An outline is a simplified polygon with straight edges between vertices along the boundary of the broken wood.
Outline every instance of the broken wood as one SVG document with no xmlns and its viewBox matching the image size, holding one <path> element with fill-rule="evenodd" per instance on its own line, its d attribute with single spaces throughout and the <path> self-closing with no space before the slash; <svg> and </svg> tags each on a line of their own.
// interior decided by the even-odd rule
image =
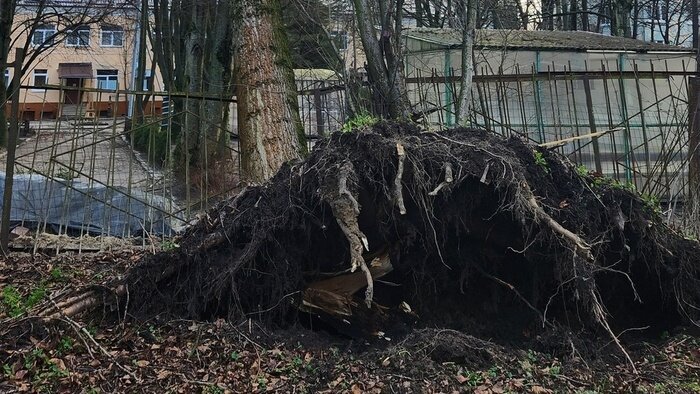
<svg viewBox="0 0 700 394">
<path fill-rule="evenodd" d="M 551 149 L 563 146 L 569 143 L 585 139 L 596 139 L 605 135 L 611 133 L 619 131 L 624 130 L 623 128 L 614 128 L 607 130 L 598 132 L 594 132 L 583 135 L 576 136 L 554 141 L 538 144 L 537 146 L 542 148 Z"/>
</svg>

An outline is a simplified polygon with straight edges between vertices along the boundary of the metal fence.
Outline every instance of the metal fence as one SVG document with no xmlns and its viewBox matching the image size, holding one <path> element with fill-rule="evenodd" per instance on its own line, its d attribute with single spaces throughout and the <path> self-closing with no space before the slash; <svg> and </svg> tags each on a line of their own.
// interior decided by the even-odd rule
<svg viewBox="0 0 700 394">
<path fill-rule="evenodd" d="M 688 76 L 693 74 L 683 66 L 680 70 L 668 70 L 668 63 L 659 65 L 651 62 L 635 63 L 630 71 L 610 70 L 605 62 L 597 65 L 596 70 L 573 71 L 568 67 L 548 67 L 546 71 L 534 72 L 534 67 L 524 70 L 517 66 L 511 73 L 491 72 L 484 68 L 478 69 L 472 90 L 470 124 L 507 136 L 515 135 L 539 144 L 575 137 L 582 137 L 556 149 L 576 163 L 623 183 L 634 184 L 641 192 L 667 199 L 675 199 L 682 196 L 687 183 L 688 139 Z M 427 114 L 421 120 L 426 128 L 438 129 L 453 126 L 455 117 L 455 101 L 460 80 L 436 69 L 424 73 L 418 70 L 416 77 L 407 79 L 409 96 L 418 111 Z M 603 136 L 586 138 L 582 136 L 606 131 Z"/>
<path fill-rule="evenodd" d="M 161 94 L 52 86 L 24 86 L 20 92 L 20 119 L 24 120 L 15 160 L 17 176 L 13 192 L 12 223 L 42 230 L 50 229 L 58 234 L 167 237 L 201 214 L 205 209 L 238 191 L 240 173 L 235 100 L 192 94 Z M 490 73 L 478 69 L 472 93 L 470 124 L 507 136 L 519 136 L 539 144 L 613 129 L 599 138 L 584 138 L 556 148 L 575 162 L 624 182 L 634 183 L 642 192 L 673 200 L 682 195 L 687 180 L 687 77 L 690 73 L 683 70 L 656 70 L 653 65 L 624 72 L 614 71 L 576 72 L 566 68 L 541 72 Z M 300 113 L 311 145 L 317 137 L 340 128 L 345 119 L 345 88 L 339 79 L 298 81 Z M 458 79 L 431 69 L 406 80 L 414 113 L 422 113 L 422 125 L 435 130 L 453 125 Z M 127 116 L 133 110 L 137 95 L 146 102 L 143 117 L 138 122 Z M 211 111 L 225 111 L 225 122 L 212 122 Z"/>
<path fill-rule="evenodd" d="M 20 138 L 14 156 L 15 172 L 10 220 L 13 225 L 79 236 L 85 234 L 124 237 L 143 236 L 158 238 L 170 236 L 216 203 L 237 192 L 241 185 L 235 100 L 190 93 L 183 94 L 119 91 L 60 85 L 22 86 L 17 95 L 19 99 Z M 342 85 L 332 79 L 319 81 L 299 80 L 298 85 L 300 114 L 311 146 L 319 136 L 340 128 L 344 115 Z M 137 96 L 143 101 L 143 115 L 133 116 Z"/>
</svg>

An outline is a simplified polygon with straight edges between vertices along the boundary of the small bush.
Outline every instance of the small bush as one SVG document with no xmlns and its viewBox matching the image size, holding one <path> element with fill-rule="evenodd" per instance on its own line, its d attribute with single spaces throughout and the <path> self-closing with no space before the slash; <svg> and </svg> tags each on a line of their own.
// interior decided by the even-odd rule
<svg viewBox="0 0 700 394">
<path fill-rule="evenodd" d="M 151 163 L 163 166 L 168 161 L 170 153 L 170 145 L 168 139 L 168 131 L 161 129 L 159 122 L 147 121 L 142 124 L 134 126 L 131 131 L 132 134 L 133 148 L 147 155 L 147 159 Z"/>
</svg>

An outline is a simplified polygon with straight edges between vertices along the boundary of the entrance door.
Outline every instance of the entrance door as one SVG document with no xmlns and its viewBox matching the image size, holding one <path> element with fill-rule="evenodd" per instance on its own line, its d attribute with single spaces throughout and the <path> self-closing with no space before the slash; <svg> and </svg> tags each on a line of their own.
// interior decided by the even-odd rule
<svg viewBox="0 0 700 394">
<path fill-rule="evenodd" d="M 64 104 L 80 104 L 82 97 L 82 90 L 84 79 L 80 78 L 65 78 L 64 86 L 68 87 L 72 90 L 64 90 Z"/>
</svg>

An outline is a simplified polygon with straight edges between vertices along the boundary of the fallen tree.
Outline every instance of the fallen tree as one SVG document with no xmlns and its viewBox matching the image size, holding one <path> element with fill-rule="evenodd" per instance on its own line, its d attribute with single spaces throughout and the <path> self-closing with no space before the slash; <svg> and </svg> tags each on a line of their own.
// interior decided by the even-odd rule
<svg viewBox="0 0 700 394">
<path fill-rule="evenodd" d="M 257 319 L 272 325 L 287 325 L 308 314 L 349 335 L 376 335 L 418 322 L 452 327 L 492 330 L 497 322 L 500 331 L 522 334 L 550 324 L 601 331 L 612 336 L 624 329 L 645 327 L 651 332 L 698 322 L 700 299 L 700 245 L 665 226 L 652 203 L 617 183 L 582 173 L 558 154 L 529 145 L 517 138 L 505 139 L 484 131 L 457 129 L 439 133 L 423 132 L 411 124 L 382 123 L 350 133 L 337 133 L 319 142 L 306 160 L 290 162 L 268 183 L 243 190 L 239 195 L 212 210 L 178 240 L 179 248 L 147 257 L 106 293 L 101 287 L 54 304 L 42 314 L 73 314 L 116 301 L 119 311 L 139 318 L 160 315 L 198 319 Z"/>
</svg>

